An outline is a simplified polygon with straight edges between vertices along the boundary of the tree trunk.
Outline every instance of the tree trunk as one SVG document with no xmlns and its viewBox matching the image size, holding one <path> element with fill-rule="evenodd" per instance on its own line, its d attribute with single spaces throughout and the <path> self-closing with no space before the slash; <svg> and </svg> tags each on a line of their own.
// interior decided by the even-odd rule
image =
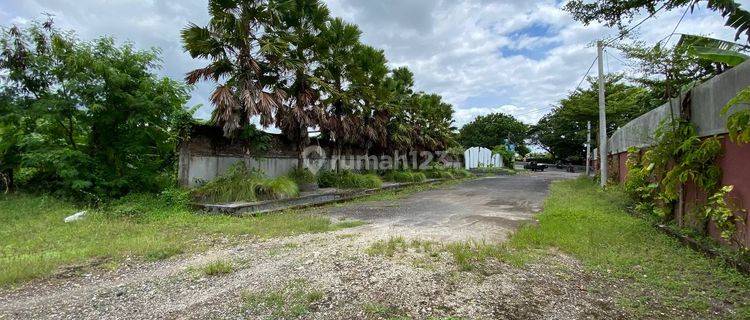
<svg viewBox="0 0 750 320">
<path fill-rule="evenodd" d="M 4 181 L 5 187 L 3 191 L 7 190 L 9 193 L 15 191 L 14 176 L 14 171 L 12 168 L 8 168 L 10 169 L 7 169 L 2 172 L 4 176 Z"/>
</svg>

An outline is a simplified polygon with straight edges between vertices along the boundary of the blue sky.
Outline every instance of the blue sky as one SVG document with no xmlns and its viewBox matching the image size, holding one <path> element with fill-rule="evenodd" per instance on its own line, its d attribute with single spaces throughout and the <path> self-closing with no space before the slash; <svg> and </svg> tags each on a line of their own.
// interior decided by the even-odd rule
<svg viewBox="0 0 750 320">
<path fill-rule="evenodd" d="M 552 0 L 499 1 L 481 0 L 327 0 L 332 14 L 359 25 L 363 32 L 362 41 L 384 50 L 392 67 L 407 66 L 415 73 L 416 89 L 440 94 L 455 107 L 457 125 L 462 125 L 479 115 L 494 112 L 510 113 L 527 123 L 534 123 L 578 84 L 595 55 L 594 40 L 613 36 L 617 31 L 597 24 L 586 26 L 574 21 L 561 8 L 563 2 Z M 39 19 L 44 11 L 53 14 L 59 27 L 76 30 L 80 38 L 89 39 L 105 35 L 113 36 L 119 41 L 132 41 L 138 48 L 161 47 L 164 64 L 159 73 L 180 80 L 186 72 L 202 64 L 183 53 L 178 31 L 188 23 L 205 24 L 208 18 L 206 1 L 152 0 L 25 0 L 0 3 L 0 20 L 3 25 L 28 23 L 30 19 Z M 723 19 L 714 12 L 699 8 L 684 19 L 676 32 L 701 34 L 732 40 L 733 30 L 723 26 Z M 637 31 L 639 37 L 652 44 L 670 33 L 683 13 L 676 11 L 662 13 L 642 25 Z M 200 84 L 192 93 L 191 104 L 204 104 L 197 116 L 205 118 L 210 114 L 211 107 L 207 100 L 211 89 L 211 84 Z M 635 72 L 614 59 L 607 59 L 607 72 Z M 741 1 L 744 7 L 750 7 L 749 1 Z M 613 49 L 610 54 L 620 56 Z"/>
</svg>

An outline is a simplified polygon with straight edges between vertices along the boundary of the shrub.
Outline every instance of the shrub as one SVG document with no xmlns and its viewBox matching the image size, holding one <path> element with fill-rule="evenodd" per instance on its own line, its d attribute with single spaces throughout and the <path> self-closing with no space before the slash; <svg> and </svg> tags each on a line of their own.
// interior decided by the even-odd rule
<svg viewBox="0 0 750 320">
<path fill-rule="evenodd" d="M 276 199 L 294 196 L 299 193 L 297 184 L 288 177 L 282 176 L 273 179 L 265 178 L 260 171 L 248 169 L 243 162 L 238 162 L 232 166 L 222 175 L 198 188 L 193 191 L 193 197 L 198 201 L 218 202 L 253 201 L 271 199 Z"/>
<path fill-rule="evenodd" d="M 316 182 L 316 178 L 314 174 L 310 170 L 306 168 L 298 169 L 300 168 L 294 168 L 286 175 L 291 179 L 298 184 L 310 184 Z"/>
<path fill-rule="evenodd" d="M 360 174 L 346 170 L 338 173 L 331 171 L 322 171 L 318 177 L 318 182 L 321 187 L 332 187 L 348 189 L 378 188 L 382 186 L 382 180 L 376 174 Z"/>
<path fill-rule="evenodd" d="M 403 171 L 392 170 L 384 173 L 384 179 L 388 181 L 399 182 L 405 183 L 408 182 L 424 182 L 427 178 L 425 174 L 421 172 Z"/>
<path fill-rule="evenodd" d="M 452 168 L 451 167 L 450 172 L 455 178 L 467 178 L 472 176 L 473 174 L 467 170 L 466 169 L 456 168 Z"/>
</svg>

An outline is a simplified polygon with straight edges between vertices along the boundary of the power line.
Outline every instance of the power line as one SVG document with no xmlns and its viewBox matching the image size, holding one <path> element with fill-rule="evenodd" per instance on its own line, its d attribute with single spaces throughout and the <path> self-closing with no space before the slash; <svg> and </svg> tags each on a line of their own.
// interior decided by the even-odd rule
<svg viewBox="0 0 750 320">
<path fill-rule="evenodd" d="M 593 67 L 597 60 L 597 58 L 594 58 L 594 59 L 586 72 L 583 77 L 578 84 L 574 90 L 575 91 L 577 91 L 580 87 L 583 82 L 586 78 Z"/>
<path fill-rule="evenodd" d="M 651 18 L 657 13 L 663 9 L 667 4 L 667 2 L 660 7 L 648 16 L 636 24 L 632 26 L 625 31 L 620 33 L 620 35 L 613 38 L 604 42 L 604 46 L 607 46 L 619 38 L 620 39 L 636 28 L 638 27 L 646 21 Z"/>
<path fill-rule="evenodd" d="M 665 45 L 670 41 L 672 36 L 675 34 L 677 29 L 685 17 L 687 13 L 693 4 L 694 4 L 695 0 L 693 0 L 686 8 L 681 17 L 678 21 L 670 34 L 664 38 L 663 38 L 658 42 L 656 43 L 660 43 L 666 39 L 665 44 Z"/>
</svg>

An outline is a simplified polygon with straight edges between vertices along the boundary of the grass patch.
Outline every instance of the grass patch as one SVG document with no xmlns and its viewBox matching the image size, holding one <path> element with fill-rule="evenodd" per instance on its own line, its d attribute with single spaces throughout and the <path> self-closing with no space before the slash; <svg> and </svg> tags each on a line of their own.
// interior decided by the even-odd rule
<svg viewBox="0 0 750 320">
<path fill-rule="evenodd" d="M 293 281 L 282 289 L 259 292 L 243 292 L 242 297 L 246 308 L 255 315 L 270 314 L 272 318 L 298 318 L 310 313 L 315 303 L 325 298 L 325 293 L 319 290 L 310 289 L 306 280 L 298 279 Z"/>
<path fill-rule="evenodd" d="M 619 298 L 622 305 L 644 317 L 659 316 L 659 312 L 669 313 L 670 309 L 688 310 L 703 317 L 711 317 L 718 313 L 723 317 L 750 318 L 750 279 L 724 264 L 719 260 L 710 259 L 694 251 L 652 227 L 649 222 L 628 214 L 626 209 L 629 204 L 626 195 L 617 189 L 602 190 L 591 180 L 579 179 L 554 183 L 537 226 L 525 226 L 510 238 L 509 246 L 521 250 L 556 248 L 581 260 L 587 268 L 610 277 L 615 281 L 626 278 L 629 287 L 626 295 Z M 725 309 L 735 310 L 735 314 Z"/>
<path fill-rule="evenodd" d="M 216 276 L 221 275 L 228 274 L 233 272 L 234 268 L 231 262 L 222 260 L 218 260 L 220 261 L 215 261 L 201 267 L 200 270 L 203 275 L 210 276 Z"/>
<path fill-rule="evenodd" d="M 405 183 L 414 183 L 423 182 L 427 180 L 426 174 L 422 172 L 408 171 L 394 170 L 390 170 L 384 173 L 383 178 L 387 181 Z"/>
<path fill-rule="evenodd" d="M 250 236 L 265 238 L 338 230 L 362 224 L 358 221 L 348 221 L 333 223 L 328 217 L 296 211 L 286 211 L 273 214 L 239 218 L 230 216 L 196 215 L 187 208 L 185 201 L 172 192 L 161 195 L 132 195 L 94 210 L 90 210 L 83 220 L 67 223 L 62 219 L 82 209 L 73 204 L 47 196 L 15 195 L 0 195 L 0 237 L 3 241 L 0 252 L 0 286 L 13 284 L 53 274 L 66 265 L 85 265 L 97 261 L 117 261 L 130 256 L 151 260 L 165 259 L 177 254 L 200 251 L 209 247 L 214 239 L 227 237 L 231 240 Z"/>
<path fill-rule="evenodd" d="M 299 194 L 299 190 L 297 184 L 289 176 L 282 176 L 274 178 L 265 178 L 261 172 L 249 169 L 245 166 L 244 162 L 240 161 L 231 166 L 226 172 L 215 179 L 196 189 L 191 194 L 196 201 L 207 203 L 221 203 L 243 201 L 251 202 L 252 201 L 286 198 L 295 196 Z"/>
<path fill-rule="evenodd" d="M 323 171 L 318 174 L 318 183 L 320 187 L 333 187 L 343 189 L 365 189 L 380 188 L 382 185 L 382 181 L 380 177 L 374 174 L 360 174 L 347 170 L 339 172 L 329 171 Z"/>
</svg>

